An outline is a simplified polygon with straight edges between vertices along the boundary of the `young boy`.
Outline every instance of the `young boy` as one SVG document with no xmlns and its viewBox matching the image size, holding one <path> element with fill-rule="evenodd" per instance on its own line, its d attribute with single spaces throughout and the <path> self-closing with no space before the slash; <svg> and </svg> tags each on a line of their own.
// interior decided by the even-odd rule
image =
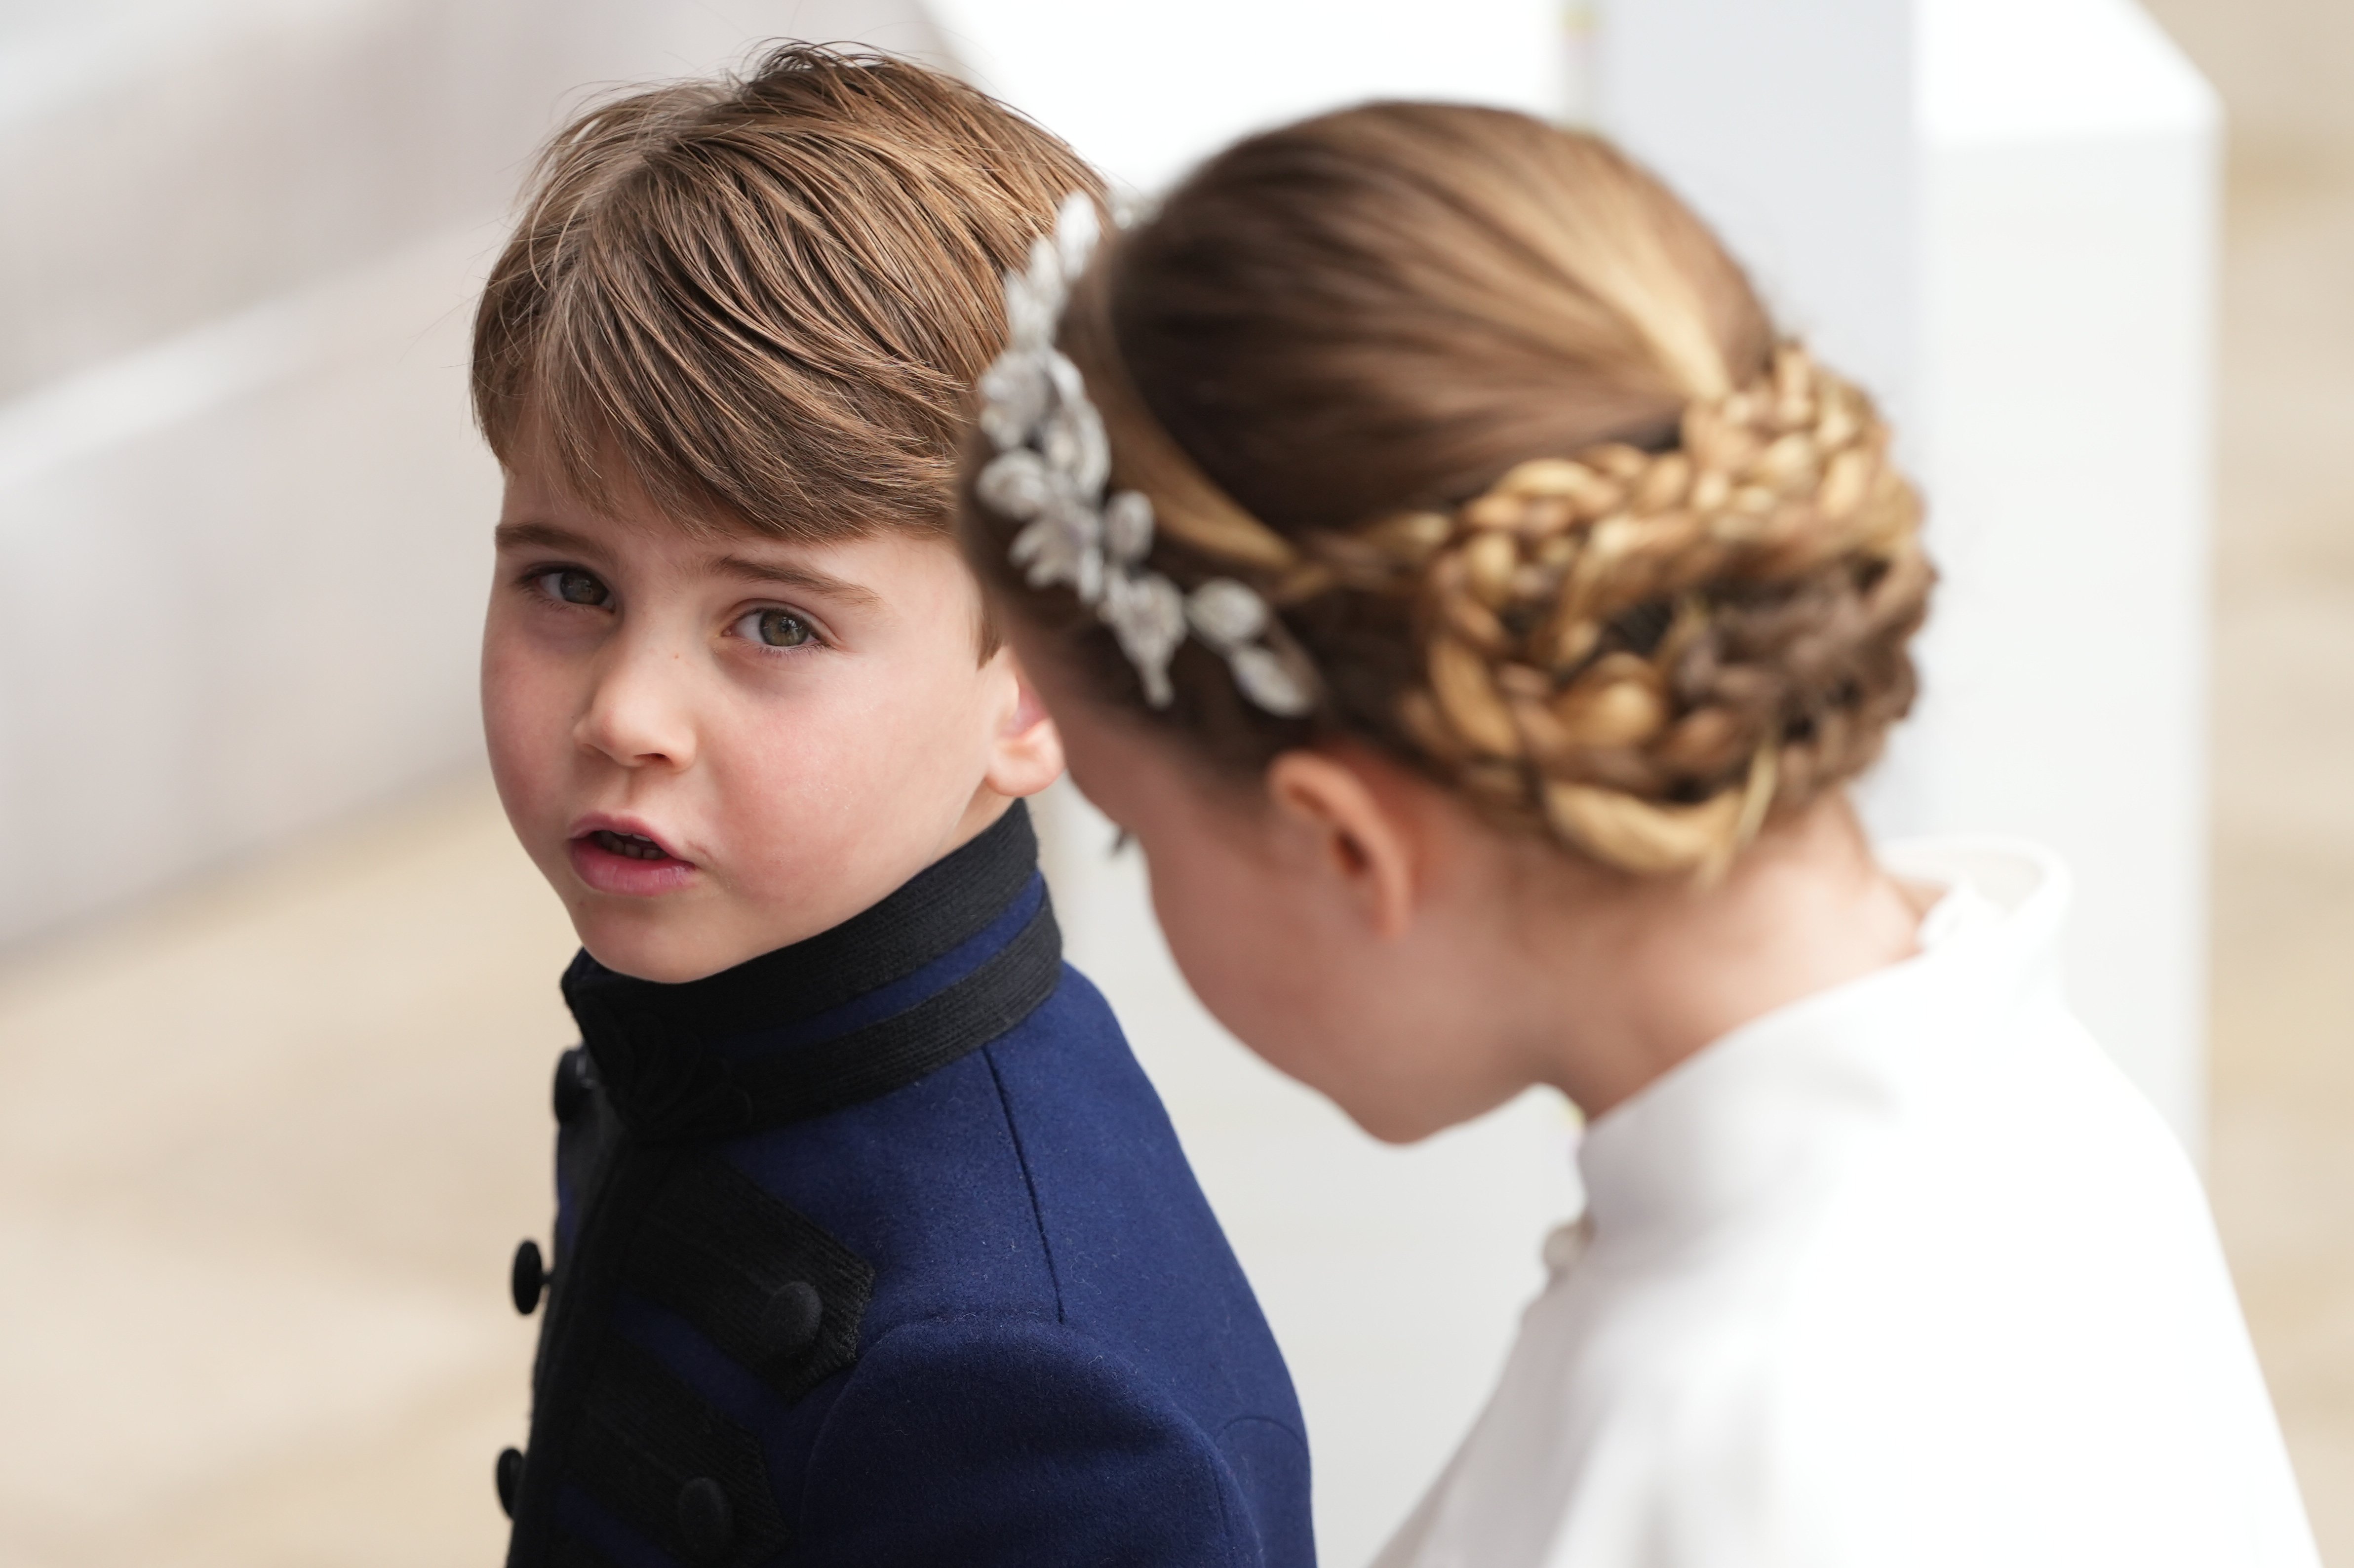
<svg viewBox="0 0 2354 1568">
<path fill-rule="evenodd" d="M 486 728 L 501 795 L 518 836 L 566 903 L 586 948 L 563 979 L 585 1042 L 557 1067 L 557 1204 L 552 1276 L 530 1242 L 515 1256 L 517 1308 L 545 1307 L 528 1448 L 500 1456 L 512 1568 L 701 1563 L 1310 1563 L 1302 1425 L 1281 1360 L 1157 1103 L 1098 995 L 1063 965 L 1023 802 L 1058 774 L 1059 740 L 992 630 L 949 536 L 953 472 L 970 387 L 1002 339 L 1002 279 L 1091 174 L 1054 138 L 968 87 L 906 64 L 788 47 L 743 79 L 646 90 L 589 112 L 557 139 L 481 305 L 473 373 L 478 416 L 508 476 L 482 662 Z"/>
</svg>

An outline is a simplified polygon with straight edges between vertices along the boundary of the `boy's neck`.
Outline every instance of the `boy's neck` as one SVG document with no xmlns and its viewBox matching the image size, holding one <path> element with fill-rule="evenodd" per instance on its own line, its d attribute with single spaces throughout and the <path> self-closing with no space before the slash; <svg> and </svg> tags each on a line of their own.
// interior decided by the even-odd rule
<svg viewBox="0 0 2354 1568">
<path fill-rule="evenodd" d="M 983 783 L 975 792 L 964 813 L 931 863 L 936 864 L 969 843 L 1000 821 L 1015 803 L 1015 798 L 1003 795 Z"/>
</svg>

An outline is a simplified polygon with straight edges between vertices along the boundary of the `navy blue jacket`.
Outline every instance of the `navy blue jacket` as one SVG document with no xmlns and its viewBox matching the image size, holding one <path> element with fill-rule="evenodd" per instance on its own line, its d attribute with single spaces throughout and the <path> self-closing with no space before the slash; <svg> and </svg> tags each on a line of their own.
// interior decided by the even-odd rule
<svg viewBox="0 0 2354 1568">
<path fill-rule="evenodd" d="M 514 1517 L 509 1568 L 651 1568 L 667 1564 L 1242 1565 L 1307 1568 L 1312 1562 L 1303 1424 L 1280 1356 L 1158 1102 L 1099 994 L 1065 965 L 1025 812 L 1022 808 L 843 927 L 704 980 L 669 987 L 621 977 L 581 955 L 564 979 L 586 1044 L 558 1065 L 558 1215 L 527 1452 L 502 1456 L 499 1489 Z M 516 1258 L 517 1305 L 538 1300 L 541 1265 L 528 1243 Z"/>
</svg>

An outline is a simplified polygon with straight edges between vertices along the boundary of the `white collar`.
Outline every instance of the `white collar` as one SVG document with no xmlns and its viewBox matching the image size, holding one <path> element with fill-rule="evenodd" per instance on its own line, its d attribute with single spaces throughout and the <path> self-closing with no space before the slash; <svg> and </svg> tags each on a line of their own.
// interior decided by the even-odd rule
<svg viewBox="0 0 2354 1568">
<path fill-rule="evenodd" d="M 1578 1153 L 1596 1246 L 1668 1245 L 1690 1238 L 1734 1213 L 1820 1178 L 1969 1059 L 1968 1043 L 2025 1005 L 2059 997 L 2058 937 L 2069 897 L 2069 873 L 2052 853 L 2020 841 L 1960 838 L 1909 841 L 1882 847 L 1878 858 L 1893 874 L 1950 889 L 1923 922 L 1920 954 L 1773 1011 L 1723 1035 L 1590 1124 Z"/>
</svg>

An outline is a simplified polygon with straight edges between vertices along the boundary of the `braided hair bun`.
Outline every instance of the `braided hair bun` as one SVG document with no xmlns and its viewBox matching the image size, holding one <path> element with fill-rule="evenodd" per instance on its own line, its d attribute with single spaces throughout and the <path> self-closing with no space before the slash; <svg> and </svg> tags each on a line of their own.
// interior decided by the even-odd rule
<svg viewBox="0 0 2354 1568">
<path fill-rule="evenodd" d="M 1216 577 L 1244 581 L 1277 610 L 1269 643 L 1315 674 L 1316 702 L 1299 717 L 1254 707 L 1216 654 L 1192 643 L 1177 651 L 1164 705 L 1150 705 L 1108 632 L 1060 588 L 1034 589 L 1007 562 L 1012 523 L 967 494 L 968 540 L 983 577 L 1107 699 L 1132 706 L 1215 763 L 1256 774 L 1281 749 L 1343 735 L 1378 747 L 1457 790 L 1489 818 L 1635 874 L 1716 874 L 1769 819 L 1797 810 L 1869 767 L 1916 689 L 1907 642 L 1923 620 L 1934 575 L 1920 548 L 1918 497 L 1888 461 L 1888 435 L 1867 397 L 1777 335 L 1743 272 L 1688 208 L 1605 142 L 1507 111 L 1389 102 L 1324 116 L 1246 141 L 1208 164 L 1100 260 L 1075 291 L 1059 338 L 1105 421 L 1116 486 L 1149 496 L 1158 523 L 1150 566 L 1183 589 Z"/>
</svg>

